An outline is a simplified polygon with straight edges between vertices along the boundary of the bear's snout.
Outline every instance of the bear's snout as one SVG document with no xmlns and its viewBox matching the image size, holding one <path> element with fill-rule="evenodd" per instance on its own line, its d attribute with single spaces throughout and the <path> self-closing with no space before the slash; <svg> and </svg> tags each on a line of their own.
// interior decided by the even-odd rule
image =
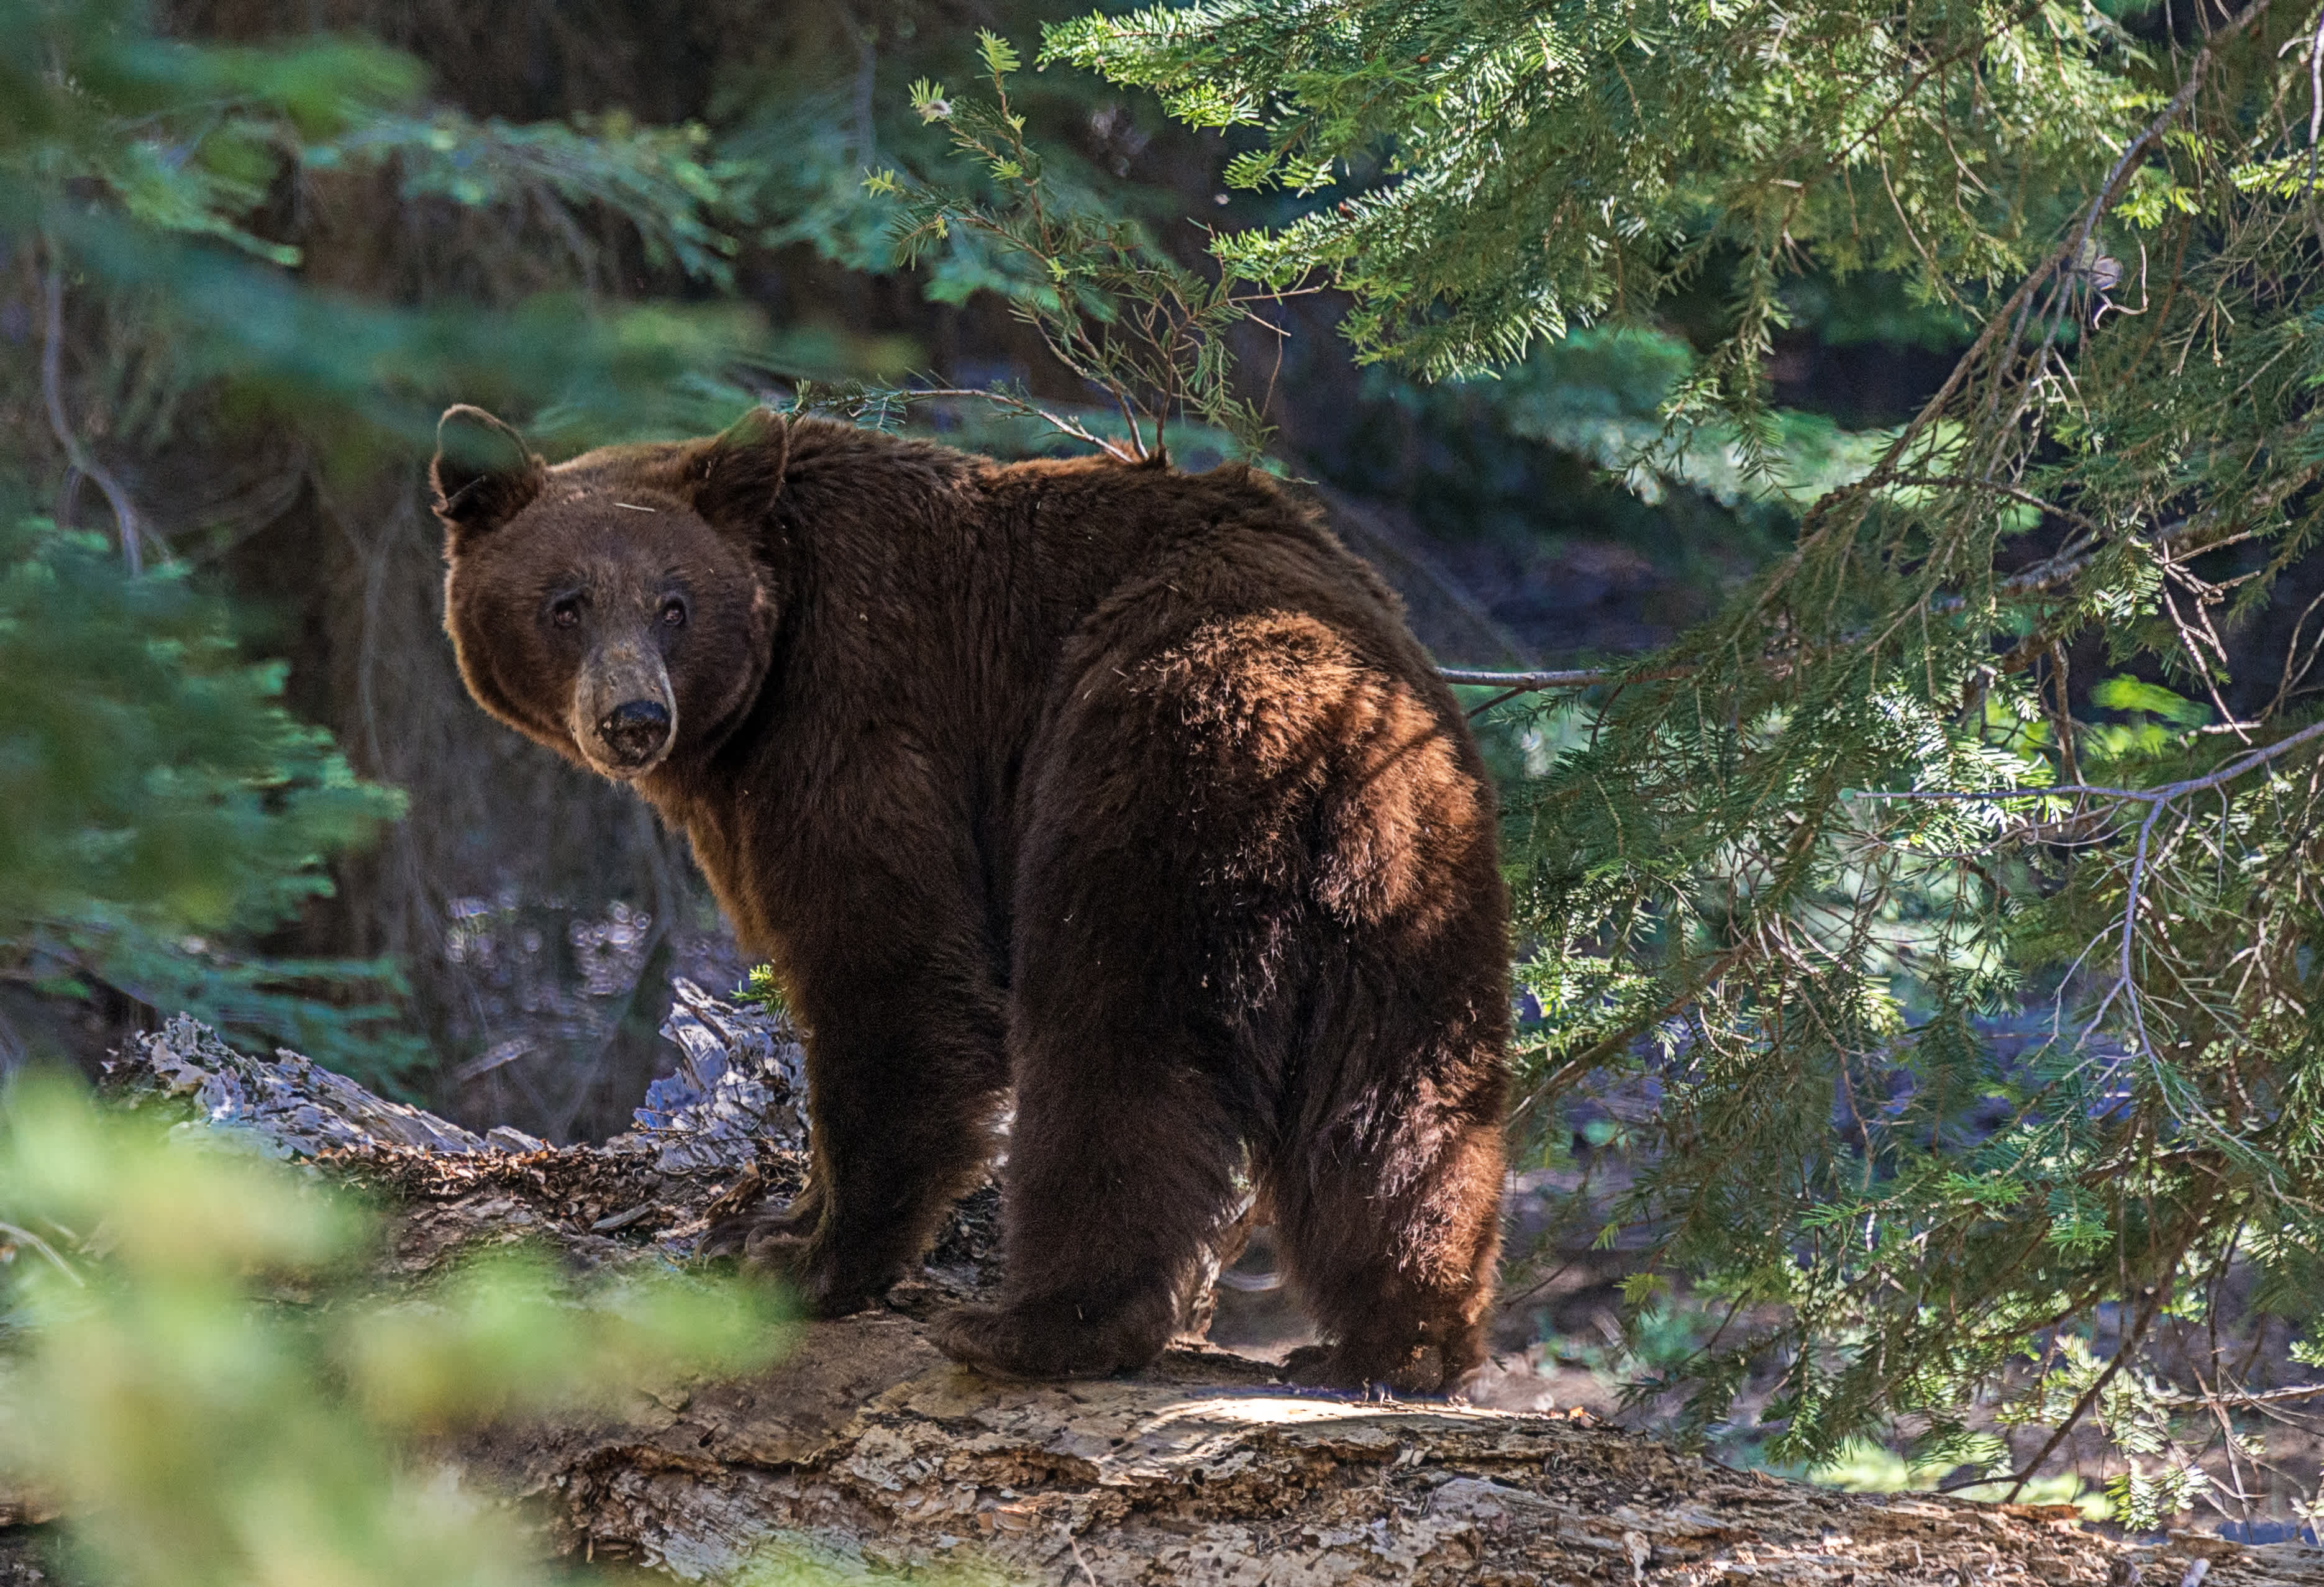
<svg viewBox="0 0 2324 1587">
<path fill-rule="evenodd" d="M 595 769 L 610 777 L 627 780 L 653 770 L 673 748 L 677 729 L 678 704 L 663 660 L 650 645 L 632 636 L 608 641 L 593 654 L 576 678 L 568 726 L 583 755 Z"/>
<path fill-rule="evenodd" d="M 598 723 L 598 736 L 622 766 L 640 766 L 657 759 L 669 738 L 670 715 L 667 707 L 658 700 L 634 699 L 619 705 Z"/>
</svg>

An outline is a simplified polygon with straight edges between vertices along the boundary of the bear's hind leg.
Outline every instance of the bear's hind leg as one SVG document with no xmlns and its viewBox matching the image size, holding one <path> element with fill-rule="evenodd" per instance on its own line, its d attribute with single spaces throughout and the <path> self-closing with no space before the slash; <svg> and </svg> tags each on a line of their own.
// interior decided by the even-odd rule
<svg viewBox="0 0 2324 1587">
<path fill-rule="evenodd" d="M 1296 1380 L 1353 1390 L 1380 1386 L 1411 1395 L 1450 1392 L 1487 1358 L 1485 1326 L 1494 1285 L 1505 1154 L 1500 1118 L 1504 1080 L 1490 1038 L 1465 1055 L 1458 1026 L 1435 1037 L 1424 1076 L 1398 1076 L 1351 1096 L 1312 1099 L 1304 1130 L 1292 1132 L 1287 1154 L 1265 1167 L 1288 1272 L 1328 1344 L 1296 1353 L 1289 1372 Z"/>
<path fill-rule="evenodd" d="M 1231 1210 L 1242 1137 L 1190 1053 L 1174 1053 L 1171 1033 L 1124 1028 L 1084 992 L 1077 1018 L 1053 1013 L 1017 1058 L 1018 1111 L 1002 1184 L 1008 1278 L 999 1306 L 962 1307 L 937 1320 L 934 1342 L 956 1361 L 993 1375 L 1022 1379 L 1095 1378 L 1140 1369 L 1158 1356 L 1178 1328 L 1181 1289 Z"/>
</svg>

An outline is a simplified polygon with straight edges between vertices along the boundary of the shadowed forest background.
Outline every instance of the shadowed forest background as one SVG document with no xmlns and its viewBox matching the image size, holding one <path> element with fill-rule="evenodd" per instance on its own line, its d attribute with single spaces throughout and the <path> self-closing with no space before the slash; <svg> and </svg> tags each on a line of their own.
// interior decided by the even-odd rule
<svg viewBox="0 0 2324 1587">
<path fill-rule="evenodd" d="M 272 370 L 190 368 L 172 358 L 168 324 L 66 282 L 51 349 L 37 240 L 15 235 L 0 343 L 20 479 L 51 488 L 71 466 L 42 410 L 42 360 L 54 355 L 65 413 L 136 502 L 157 548 L 232 602 L 246 651 L 288 663 L 284 703 L 332 734 L 358 775 L 405 791 L 407 808 L 370 849 L 331 859 L 332 889 L 263 939 L 270 954 L 383 964 L 401 983 L 361 1069 L 475 1125 L 506 1122 L 562 1141 L 622 1128 L 646 1079 L 674 1055 L 656 1038 L 672 972 L 730 985 L 744 972 L 682 849 L 636 799 L 497 728 L 465 697 L 440 624 L 440 530 L 426 508 L 421 416 L 436 398 L 503 404 L 555 457 L 620 438 L 716 430 L 755 397 L 788 398 L 798 379 L 1016 385 L 1047 401 L 1085 407 L 1099 398 L 1009 311 L 990 261 L 973 255 L 897 267 L 890 204 L 863 190 L 865 172 L 896 161 L 945 174 L 943 141 L 910 112 L 905 87 L 921 75 L 972 76 L 979 26 L 1028 40 L 1051 14 L 1038 5 L 160 6 L 160 33 L 254 43 L 309 30 L 379 40 L 425 70 L 392 125 L 277 172 L 242 224 L 296 255 L 300 280 L 357 301 L 444 314 L 438 335 L 489 317 L 497 335 L 554 340 L 573 314 L 638 340 L 675 331 L 685 372 L 505 368 L 479 355 L 459 390 L 394 392 L 392 415 L 315 407 Z M 1691 305 L 1666 309 L 1674 341 L 1630 346 L 1602 337 L 1545 350 L 1506 379 L 1437 387 L 1356 363 L 1333 328 L 1344 304 L 1325 293 L 1239 335 L 1242 388 L 1276 429 L 1271 453 L 1324 501 L 1336 530 L 1390 578 L 1441 662 L 1475 667 L 1569 665 L 1665 643 L 1785 539 L 1787 516 L 1741 494 L 1647 477 L 1628 489 L 1604 467 L 1655 434 Z M 1175 125 L 1152 101 L 1062 68 L 1026 78 L 1020 97 L 1051 156 L 1190 265 L 1204 262 L 1206 227 L 1281 221 L 1304 205 L 1223 188 L 1231 141 Z M 1894 280 L 1797 285 L 1798 317 L 1770 364 L 1778 401 L 1861 429 L 1899 423 L 1936 386 L 1967 336 L 1957 320 L 1912 306 Z M 91 1060 L 156 1011 L 136 985 L 99 982 L 72 1004 L 0 985 L 12 1048 L 53 1041 Z M 1046 438 L 987 421 L 962 443 L 1020 454 Z M 104 519 L 98 490 L 85 482 L 69 494 L 82 521 Z M 1169 436 L 1182 466 L 1217 461 L 1217 447 Z M 334 356 L 327 318 L 307 358 Z M 1711 340 L 1717 303 L 1692 305 Z M 939 431 L 982 416 L 936 415 Z"/>
<path fill-rule="evenodd" d="M 0 10 L 0 1067 L 64 1058 L 93 1076 L 126 1037 L 189 1010 L 252 1053 L 282 1046 L 479 1130 L 505 1123 L 562 1144 L 616 1133 L 677 1054 L 658 1034 L 680 975 L 723 994 L 749 977 L 683 847 L 639 802 L 488 721 L 453 669 L 425 467 L 447 402 L 490 407 L 556 460 L 613 440 L 715 432 L 755 402 L 840 414 L 1005 456 L 1162 441 L 1181 467 L 1258 457 L 1388 577 L 1441 666 L 1558 677 L 1468 694 L 1503 794 L 1522 1027 L 1501 1394 L 1514 1403 L 1588 1395 L 1738 1462 L 2073 1500 L 2143 1531 L 2207 1505 L 2220 1524 L 2299 1528 L 2316 1512 L 2324 1264 L 2323 764 L 2317 760 L 2324 230 L 2316 180 L 2324 16 L 2255 4 L 1662 7 L 1216 4 L 1136 14 L 1023 4 L 134 4 L 45 0 Z M 1154 361 L 1115 365 L 1116 337 L 1161 326 Z"/>
</svg>

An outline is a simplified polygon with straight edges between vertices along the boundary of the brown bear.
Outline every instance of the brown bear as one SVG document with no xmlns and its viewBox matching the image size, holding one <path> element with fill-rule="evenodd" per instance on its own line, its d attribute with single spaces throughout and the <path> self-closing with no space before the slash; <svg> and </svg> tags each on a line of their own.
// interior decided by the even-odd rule
<svg viewBox="0 0 2324 1587">
<path fill-rule="evenodd" d="M 1480 1363 L 1497 1251 L 1509 992 L 1494 796 L 1462 715 L 1377 577 L 1263 475 L 1237 466 L 1198 475 L 1103 458 L 1008 464 L 827 420 L 755 412 L 720 438 L 604 448 L 549 467 L 499 420 L 463 406 L 445 414 L 432 476 L 447 536 L 447 625 L 475 700 L 512 728 L 638 792 L 684 833 L 746 950 L 770 960 L 807 1034 L 810 1185 L 749 1244 L 826 1315 L 876 1302 L 994 1154 L 994 1122 L 1015 1096 L 1003 1179 L 1005 1279 L 1000 1305 L 951 1311 L 935 1338 L 956 1361 L 1016 1378 L 1098 1376 L 1145 1366 L 1167 1344 L 1186 1278 L 1234 1210 L 1244 1169 L 1271 1202 L 1286 1269 L 1327 1344 L 1306 1360 L 1309 1382 L 1441 1391 Z"/>
</svg>

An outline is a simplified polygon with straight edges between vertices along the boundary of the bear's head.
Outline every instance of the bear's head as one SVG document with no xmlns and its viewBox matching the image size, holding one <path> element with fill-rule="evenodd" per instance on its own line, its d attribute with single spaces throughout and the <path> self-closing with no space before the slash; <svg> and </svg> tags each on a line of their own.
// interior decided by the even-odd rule
<svg viewBox="0 0 2324 1587">
<path fill-rule="evenodd" d="M 714 440 L 609 447 L 549 467 L 505 422 L 465 404 L 444 413 L 431 473 L 448 565 L 445 618 L 468 690 L 491 715 L 608 778 L 635 780 L 720 742 L 748 710 L 765 677 L 781 601 L 770 554 L 770 510 L 782 480 L 789 438 L 783 420 L 760 410 Z"/>
</svg>

